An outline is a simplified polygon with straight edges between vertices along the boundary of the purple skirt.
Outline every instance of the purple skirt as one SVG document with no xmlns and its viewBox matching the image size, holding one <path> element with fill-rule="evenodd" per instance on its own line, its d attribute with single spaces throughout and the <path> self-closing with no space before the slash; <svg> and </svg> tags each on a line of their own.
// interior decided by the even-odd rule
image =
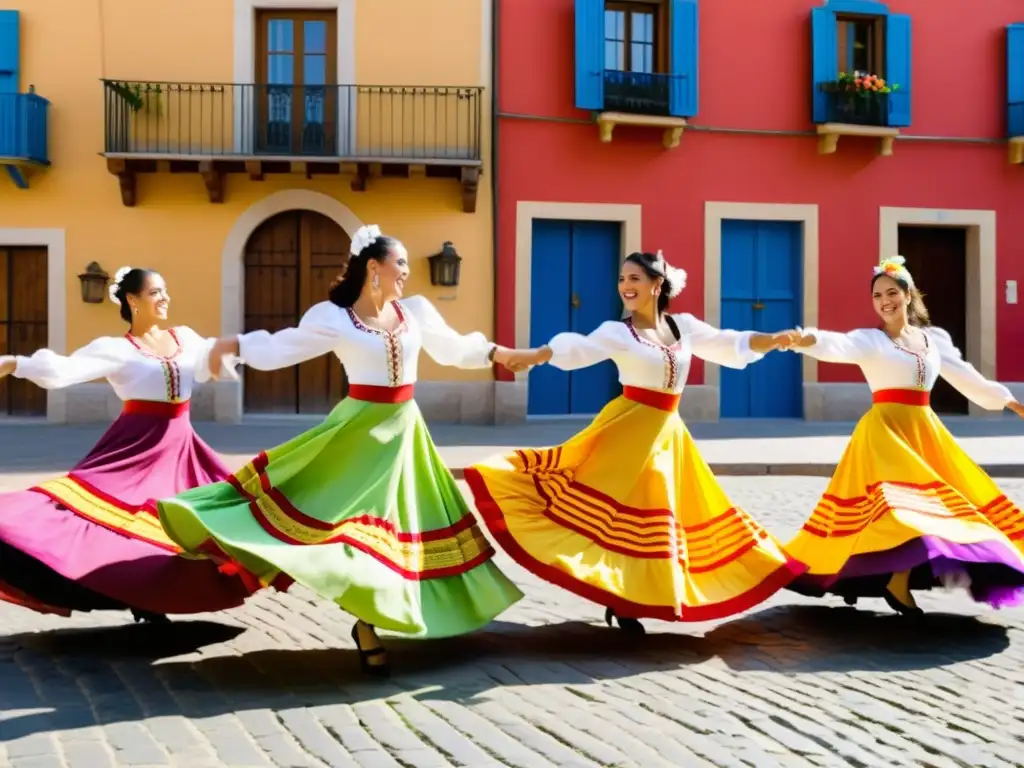
<svg viewBox="0 0 1024 768">
<path fill-rule="evenodd" d="M 260 586 L 240 577 L 235 570 L 207 559 L 185 556 L 164 532 L 148 502 L 226 478 L 230 471 L 192 429 L 187 403 L 127 401 L 124 410 L 91 451 L 67 474 L 24 491 L 0 494 L 0 599 L 40 611 L 65 615 L 74 610 L 132 609 L 159 614 L 182 614 L 215 611 L 238 606 Z"/>
</svg>

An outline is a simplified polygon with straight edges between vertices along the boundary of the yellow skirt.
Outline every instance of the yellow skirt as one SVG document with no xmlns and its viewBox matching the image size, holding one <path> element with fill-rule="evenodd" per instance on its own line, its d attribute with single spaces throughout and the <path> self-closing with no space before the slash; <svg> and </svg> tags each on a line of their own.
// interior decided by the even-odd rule
<svg viewBox="0 0 1024 768">
<path fill-rule="evenodd" d="M 678 396 L 627 387 L 624 396 L 611 401 L 587 428 L 559 447 L 523 450 L 467 468 L 464 474 L 474 495 L 478 511 L 496 540 L 517 562 L 541 578 L 613 610 L 621 617 L 703 622 L 741 612 L 767 599 L 805 569 L 786 554 L 781 545 L 748 515 L 729 501 L 677 414 Z"/>
<path fill-rule="evenodd" d="M 875 394 L 875 404 L 859 422 L 832 479 L 809 520 L 786 548 L 789 555 L 807 564 L 809 571 L 791 586 L 804 594 L 874 594 L 880 585 L 871 581 L 898 572 L 917 569 L 911 577 L 911 588 L 929 588 L 940 583 L 969 583 L 974 599 L 997 606 L 1015 604 L 1024 596 L 1024 516 L 980 467 L 969 458 L 928 405 L 928 393 L 914 390 L 885 390 Z"/>
</svg>

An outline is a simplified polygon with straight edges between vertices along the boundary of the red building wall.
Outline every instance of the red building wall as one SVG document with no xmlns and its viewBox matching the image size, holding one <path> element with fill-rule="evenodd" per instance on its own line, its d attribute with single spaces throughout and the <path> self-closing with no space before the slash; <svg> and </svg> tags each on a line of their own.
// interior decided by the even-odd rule
<svg viewBox="0 0 1024 768">
<path fill-rule="evenodd" d="M 676 149 L 662 147 L 660 130 L 618 126 L 609 145 L 599 142 L 597 127 L 543 118 L 589 120 L 589 114 L 574 108 L 574 0 L 502 0 L 499 15 L 498 103 L 499 267 L 498 339 L 505 344 L 514 343 L 515 221 L 518 200 L 642 204 L 644 250 L 663 249 L 670 261 L 690 272 L 687 290 L 675 301 L 678 309 L 703 315 L 704 201 L 818 204 L 819 208 L 820 288 L 819 326 L 842 330 L 874 323 L 868 289 L 870 269 L 879 259 L 879 206 L 997 210 L 997 374 L 1004 381 L 1024 381 L 1024 305 L 1006 305 L 1002 289 L 1007 279 L 1020 279 L 1024 258 L 1024 167 L 1008 165 L 1004 121 L 1006 93 L 1005 26 L 1024 17 L 1019 0 L 986 0 L 959 14 L 942 4 L 890 0 L 889 11 L 913 15 L 913 125 L 900 135 L 986 139 L 991 142 L 897 141 L 892 157 L 879 157 L 877 140 L 841 138 L 836 154 L 819 156 L 815 137 L 687 131 Z M 689 122 L 694 126 L 765 131 L 810 131 L 810 9 L 821 4 L 804 0 L 702 0 L 700 4 L 699 114 Z M 819 381 L 859 381 L 859 371 L 849 366 L 822 365 Z M 703 372 L 696 360 L 690 383 L 701 383 Z"/>
</svg>

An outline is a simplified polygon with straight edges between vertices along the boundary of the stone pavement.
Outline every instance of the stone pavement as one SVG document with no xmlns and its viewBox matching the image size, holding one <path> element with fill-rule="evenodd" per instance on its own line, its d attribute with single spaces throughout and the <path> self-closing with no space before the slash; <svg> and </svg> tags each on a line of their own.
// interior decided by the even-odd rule
<svg viewBox="0 0 1024 768">
<path fill-rule="evenodd" d="M 807 422 L 796 420 L 727 420 L 715 423 L 691 423 L 689 427 L 707 461 L 718 475 L 778 474 L 830 477 L 855 425 L 851 422 Z M 36 421 L 0 422 L 0 486 L 5 472 L 16 471 L 41 479 L 63 471 L 87 452 L 106 428 L 100 424 L 65 426 Z M 554 419 L 502 426 L 431 424 L 431 433 L 449 467 L 460 477 L 462 468 L 489 455 L 507 452 L 513 448 L 559 444 L 586 425 L 586 419 Z M 1010 414 L 986 418 L 954 417 L 943 419 L 968 453 L 993 476 L 1024 478 L 1024 420 Z M 320 422 L 322 417 L 289 417 L 250 417 L 242 425 L 223 425 L 205 421 L 194 424 L 201 435 L 236 469 L 261 449 L 277 445 Z"/>
<path fill-rule="evenodd" d="M 395 676 L 384 683 L 360 678 L 347 615 L 302 590 L 258 595 L 240 610 L 174 622 L 171 629 L 128 625 L 123 615 L 81 615 L 67 621 L 0 606 L 0 766 L 15 768 L 106 768 L 110 766 L 254 766 L 376 768 L 611 766 L 670 767 L 865 766 L 1003 767 L 1024 765 L 1024 609 L 991 612 L 956 594 L 928 593 L 919 601 L 930 614 L 918 622 L 893 616 L 879 600 L 850 609 L 837 600 L 812 600 L 785 593 L 733 620 L 687 625 L 647 621 L 648 636 L 633 639 L 603 625 L 600 608 L 539 581 L 500 556 L 499 563 L 528 596 L 482 632 L 444 641 L 388 641 Z M 766 477 L 722 479 L 727 492 L 785 540 L 795 532 L 825 486 L 823 478 Z M 1009 479 L 1001 484 L 1018 502 L 1024 501 L 1024 482 Z M 3 480 L 15 487 L 23 478 L 9 476 Z"/>
</svg>

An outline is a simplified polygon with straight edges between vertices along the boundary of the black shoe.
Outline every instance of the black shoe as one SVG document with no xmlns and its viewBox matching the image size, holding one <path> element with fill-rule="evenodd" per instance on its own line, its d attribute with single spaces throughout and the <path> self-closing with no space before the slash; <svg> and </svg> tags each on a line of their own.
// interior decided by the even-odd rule
<svg viewBox="0 0 1024 768">
<path fill-rule="evenodd" d="M 910 606 L 897 599 L 893 593 L 886 589 L 882 596 L 889 607 L 902 616 L 917 617 L 921 617 L 925 614 L 922 609 L 916 606 Z"/>
<path fill-rule="evenodd" d="M 628 634 L 644 635 L 646 633 L 645 629 L 640 621 L 636 619 L 617 616 L 611 607 L 607 607 L 605 615 L 606 622 L 610 628 L 614 619 L 622 631 Z"/>
<path fill-rule="evenodd" d="M 167 625 L 171 623 L 170 619 L 166 615 L 134 609 L 132 609 L 131 613 L 136 623 L 142 623 L 158 625 Z"/>
<path fill-rule="evenodd" d="M 854 595 L 844 595 L 843 599 L 846 605 L 851 606 L 856 606 L 858 601 L 858 597 Z"/>
<path fill-rule="evenodd" d="M 381 656 L 386 656 L 387 652 L 382 645 L 374 649 L 368 650 L 364 650 L 359 643 L 359 639 L 357 625 L 353 625 L 351 635 L 359 654 L 361 670 L 365 674 L 378 677 L 386 677 L 390 676 L 390 666 L 386 660 L 380 664 L 370 664 L 369 660 Z M 367 625 L 372 629 L 372 625 Z"/>
</svg>

